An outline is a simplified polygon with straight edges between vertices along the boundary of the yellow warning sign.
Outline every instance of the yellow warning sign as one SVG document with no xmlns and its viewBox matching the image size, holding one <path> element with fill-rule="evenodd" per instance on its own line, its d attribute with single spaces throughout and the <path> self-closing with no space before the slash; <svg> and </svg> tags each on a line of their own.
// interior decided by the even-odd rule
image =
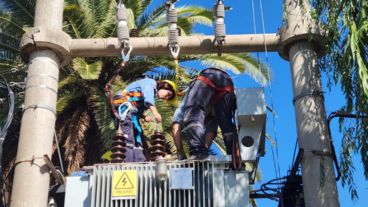
<svg viewBox="0 0 368 207">
<path fill-rule="evenodd" d="M 111 196 L 112 194 L 112 199 L 132 199 L 136 198 L 137 194 L 137 171 L 135 170 L 123 170 L 121 171 L 115 171 L 113 172 L 112 183 L 112 190 Z"/>
</svg>

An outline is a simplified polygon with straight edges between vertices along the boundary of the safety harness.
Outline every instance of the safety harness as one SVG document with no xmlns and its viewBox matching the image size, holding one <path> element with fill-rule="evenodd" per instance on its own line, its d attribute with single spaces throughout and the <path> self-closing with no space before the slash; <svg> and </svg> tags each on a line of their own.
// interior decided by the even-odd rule
<svg viewBox="0 0 368 207">
<path fill-rule="evenodd" d="M 127 92 L 125 89 L 121 94 L 115 95 L 113 98 L 113 103 L 115 107 L 116 107 L 126 102 L 130 102 L 132 104 L 137 108 L 140 108 L 142 104 L 138 102 L 143 101 L 142 96 L 143 98 L 143 96 L 142 92 L 136 91 L 138 92 Z"/>
<path fill-rule="evenodd" d="M 214 83 L 213 81 L 206 77 L 202 75 L 201 75 L 197 77 L 197 79 L 202 81 L 203 82 L 207 85 L 211 87 L 214 91 L 212 98 L 212 99 L 214 102 L 215 103 L 221 99 L 226 93 L 234 92 L 234 88 L 233 86 L 217 87 Z"/>
<path fill-rule="evenodd" d="M 136 129 L 138 133 L 136 137 L 136 142 L 140 144 L 142 144 L 142 139 L 143 131 L 139 123 L 138 113 L 141 111 L 144 106 L 143 101 L 143 93 L 139 91 L 133 92 L 127 92 L 125 89 L 121 94 L 115 95 L 113 98 L 113 102 L 114 106 L 118 108 L 118 115 L 121 121 L 125 121 L 128 112 L 137 112 L 131 114 L 133 124 Z"/>
</svg>

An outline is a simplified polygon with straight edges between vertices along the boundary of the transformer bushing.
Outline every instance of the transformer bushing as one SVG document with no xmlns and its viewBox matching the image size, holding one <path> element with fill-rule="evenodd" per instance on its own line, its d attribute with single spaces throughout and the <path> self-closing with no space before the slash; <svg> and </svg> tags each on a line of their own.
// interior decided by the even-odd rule
<svg viewBox="0 0 368 207">
<path fill-rule="evenodd" d="M 150 148 L 151 160 L 156 160 L 161 157 L 165 157 L 166 155 L 165 138 L 165 136 L 161 133 L 159 131 L 155 131 L 153 135 L 151 137 L 151 146 Z"/>
<path fill-rule="evenodd" d="M 111 157 L 112 159 L 112 163 L 121 163 L 125 161 L 126 143 L 126 138 L 121 128 L 121 124 L 119 121 L 119 126 L 116 132 L 114 138 L 113 136 L 112 149 L 111 148 L 112 153 Z"/>
</svg>

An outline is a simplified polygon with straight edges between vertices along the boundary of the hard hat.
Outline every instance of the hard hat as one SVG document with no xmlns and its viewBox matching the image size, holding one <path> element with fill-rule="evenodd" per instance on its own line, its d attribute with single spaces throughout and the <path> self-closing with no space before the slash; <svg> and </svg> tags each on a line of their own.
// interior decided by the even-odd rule
<svg viewBox="0 0 368 207">
<path fill-rule="evenodd" d="M 170 80 L 162 80 L 162 82 L 166 82 L 167 83 L 173 88 L 173 94 L 174 92 L 173 96 L 174 94 L 173 98 L 175 98 L 177 96 L 178 92 L 178 88 L 176 83 Z"/>
</svg>

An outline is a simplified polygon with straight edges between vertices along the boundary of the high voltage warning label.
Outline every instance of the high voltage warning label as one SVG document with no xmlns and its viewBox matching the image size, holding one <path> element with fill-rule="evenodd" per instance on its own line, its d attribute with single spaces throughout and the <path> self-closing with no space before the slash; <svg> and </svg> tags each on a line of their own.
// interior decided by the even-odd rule
<svg viewBox="0 0 368 207">
<path fill-rule="evenodd" d="M 137 170 L 123 170 L 121 171 L 115 171 L 113 172 L 112 183 L 112 190 L 111 196 L 112 194 L 112 199 L 135 199 L 137 195 Z"/>
</svg>

